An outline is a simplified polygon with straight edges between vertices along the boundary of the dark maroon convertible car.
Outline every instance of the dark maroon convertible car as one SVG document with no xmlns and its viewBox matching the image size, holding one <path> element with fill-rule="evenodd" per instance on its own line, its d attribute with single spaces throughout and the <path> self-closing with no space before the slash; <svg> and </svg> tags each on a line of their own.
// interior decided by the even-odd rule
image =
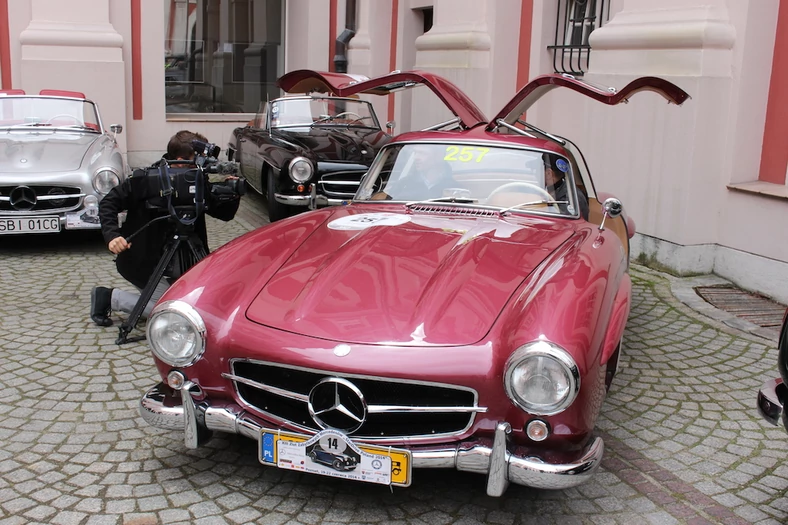
<svg viewBox="0 0 788 525">
<path fill-rule="evenodd" d="M 630 307 L 629 242 L 635 227 L 617 199 L 596 189 L 582 155 L 571 141 L 525 123 L 520 116 L 543 94 L 555 88 L 569 89 L 611 106 L 643 91 L 652 91 L 679 105 L 688 95 L 666 80 L 649 77 L 635 80 L 620 91 L 600 89 L 566 76 L 546 75 L 530 82 L 490 121 L 454 84 L 427 72 L 399 72 L 363 82 L 339 84 L 336 77 L 301 71 L 293 81 L 323 83 L 340 97 L 425 85 L 436 93 L 456 116 L 449 129 L 401 134 L 380 150 L 349 204 L 316 210 L 263 227 L 223 246 L 194 267 L 167 291 L 147 322 L 147 335 L 162 381 L 142 396 L 139 413 L 153 426 L 183 431 L 187 448 L 201 447 L 215 431 L 241 434 L 258 442 L 258 459 L 262 465 L 395 486 L 408 486 L 418 468 L 448 468 L 485 475 L 487 495 L 501 496 L 510 483 L 548 489 L 568 488 L 588 480 L 598 469 L 605 449 L 594 425 L 623 353 L 621 342 Z M 328 455 L 350 450 L 359 458 L 357 468 L 345 472 L 309 460 L 316 442 Z"/>
</svg>

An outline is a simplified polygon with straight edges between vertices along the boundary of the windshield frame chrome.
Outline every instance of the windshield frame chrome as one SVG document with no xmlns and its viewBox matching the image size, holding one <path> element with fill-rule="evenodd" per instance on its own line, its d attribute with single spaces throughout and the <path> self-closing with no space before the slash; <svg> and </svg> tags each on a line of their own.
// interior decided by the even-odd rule
<svg viewBox="0 0 788 525">
<path fill-rule="evenodd" d="M 285 96 L 269 101 L 266 114 L 267 127 L 269 131 L 278 130 L 286 130 L 290 128 L 324 127 L 332 129 L 362 128 L 367 129 L 374 129 L 382 131 L 382 127 L 375 111 L 374 106 L 371 102 L 358 98 L 318 95 L 297 95 L 295 96 Z M 276 103 L 294 100 L 306 100 L 310 101 L 319 100 L 332 100 L 364 104 L 367 106 L 369 115 L 373 124 L 363 126 L 357 125 L 350 126 L 349 124 L 327 125 L 319 124 L 315 122 L 307 123 L 279 125 L 275 126 L 271 124 L 272 113 L 272 109 Z"/>
</svg>

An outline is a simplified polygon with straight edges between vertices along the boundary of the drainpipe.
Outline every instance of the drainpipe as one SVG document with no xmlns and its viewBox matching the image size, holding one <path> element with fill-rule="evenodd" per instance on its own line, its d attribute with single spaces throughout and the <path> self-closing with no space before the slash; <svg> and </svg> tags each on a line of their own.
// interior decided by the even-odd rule
<svg viewBox="0 0 788 525">
<path fill-rule="evenodd" d="M 347 49 L 347 45 L 355 34 L 356 30 L 356 0 L 346 0 L 346 11 L 345 15 L 346 21 L 345 28 L 336 40 L 334 61 L 334 70 L 338 73 L 347 73 L 347 68 L 348 62 L 346 54 Z"/>
</svg>

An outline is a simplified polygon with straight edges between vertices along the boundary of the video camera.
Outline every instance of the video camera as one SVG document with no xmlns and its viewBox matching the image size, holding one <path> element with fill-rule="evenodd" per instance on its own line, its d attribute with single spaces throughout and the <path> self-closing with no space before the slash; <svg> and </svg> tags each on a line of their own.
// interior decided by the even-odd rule
<svg viewBox="0 0 788 525">
<path fill-rule="evenodd" d="M 208 179 L 210 174 L 234 175 L 237 171 L 234 163 L 223 163 L 216 160 L 221 150 L 216 144 L 193 140 L 192 145 L 195 152 L 195 160 L 163 160 L 147 169 L 148 195 L 147 203 L 149 207 L 169 211 L 174 217 L 181 218 L 187 217 L 195 219 L 213 203 L 223 203 L 238 198 L 246 193 L 246 181 L 240 178 L 230 179 L 220 182 L 212 182 Z"/>
</svg>

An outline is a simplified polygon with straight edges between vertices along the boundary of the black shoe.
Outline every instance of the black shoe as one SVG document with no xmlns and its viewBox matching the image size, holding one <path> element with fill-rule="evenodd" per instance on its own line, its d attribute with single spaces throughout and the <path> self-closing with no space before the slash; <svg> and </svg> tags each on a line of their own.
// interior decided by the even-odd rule
<svg viewBox="0 0 788 525">
<path fill-rule="evenodd" d="M 91 318 L 97 326 L 111 326 L 113 323 L 112 319 L 109 317 L 111 312 L 111 299 L 112 289 L 104 287 L 94 287 L 91 291 L 91 308 L 90 312 Z"/>
</svg>

